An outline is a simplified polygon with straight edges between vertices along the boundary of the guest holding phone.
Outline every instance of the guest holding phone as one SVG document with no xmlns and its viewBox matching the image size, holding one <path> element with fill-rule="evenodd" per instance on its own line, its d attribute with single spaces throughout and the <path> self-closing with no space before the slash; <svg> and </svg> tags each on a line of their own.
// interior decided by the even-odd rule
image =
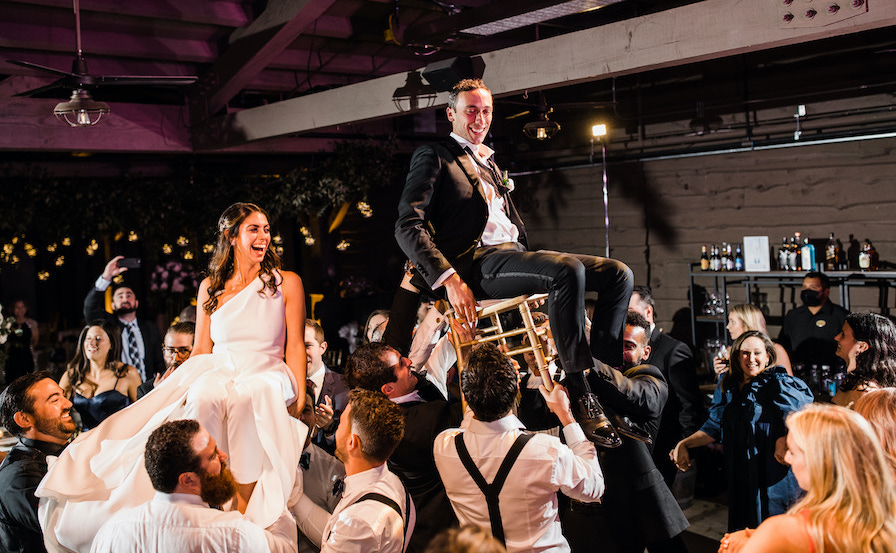
<svg viewBox="0 0 896 553">
<path fill-rule="evenodd" d="M 108 313 L 105 308 L 105 292 L 110 286 L 114 278 L 132 268 L 140 268 L 139 259 L 116 256 L 109 261 L 84 300 L 83 314 L 86 321 L 101 319 L 114 323 L 119 327 L 121 340 L 121 361 L 137 369 L 142 381 L 153 380 L 156 375 L 164 372 L 165 366 L 162 354 L 162 344 L 159 330 L 155 322 L 136 318 L 139 302 L 133 289 L 125 285 L 115 287 L 112 297 L 112 313 Z"/>
</svg>

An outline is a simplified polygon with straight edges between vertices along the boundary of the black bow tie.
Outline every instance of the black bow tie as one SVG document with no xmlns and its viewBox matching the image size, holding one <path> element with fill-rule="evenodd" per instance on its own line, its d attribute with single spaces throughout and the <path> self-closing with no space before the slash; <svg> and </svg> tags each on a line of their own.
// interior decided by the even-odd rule
<svg viewBox="0 0 896 553">
<path fill-rule="evenodd" d="M 300 455 L 299 466 L 304 470 L 308 470 L 310 465 L 310 455 L 308 452 L 304 452 Z"/>
<path fill-rule="evenodd" d="M 334 482 L 333 489 L 333 497 L 338 496 L 342 494 L 344 490 L 344 480 L 340 478 Z"/>
</svg>

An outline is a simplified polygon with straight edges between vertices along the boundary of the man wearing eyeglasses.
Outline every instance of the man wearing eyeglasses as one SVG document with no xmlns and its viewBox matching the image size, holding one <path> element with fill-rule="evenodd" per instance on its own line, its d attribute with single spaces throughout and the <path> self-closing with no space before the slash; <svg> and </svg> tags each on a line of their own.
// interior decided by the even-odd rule
<svg viewBox="0 0 896 553">
<path fill-rule="evenodd" d="M 195 322 L 180 322 L 171 326 L 166 333 L 162 350 L 166 371 L 162 374 L 157 374 L 154 379 L 146 381 L 138 387 L 137 399 L 153 390 L 156 385 L 166 378 L 178 367 L 189 358 L 192 352 L 195 330 Z"/>
</svg>

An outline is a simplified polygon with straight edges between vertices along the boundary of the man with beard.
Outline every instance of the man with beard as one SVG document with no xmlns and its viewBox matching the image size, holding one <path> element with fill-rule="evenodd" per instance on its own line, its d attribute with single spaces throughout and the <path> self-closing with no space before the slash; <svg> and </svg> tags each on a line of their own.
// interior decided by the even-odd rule
<svg viewBox="0 0 896 553">
<path fill-rule="evenodd" d="M 195 333 L 195 322 L 179 322 L 169 327 L 164 337 L 163 356 L 165 363 L 165 374 L 158 373 L 153 379 L 149 379 L 139 386 L 137 392 L 137 400 L 152 391 L 156 385 L 166 378 L 178 367 L 191 356 Z"/>
<path fill-rule="evenodd" d="M 335 435 L 336 457 L 344 463 L 346 477 L 343 496 L 331 515 L 318 506 L 309 505 L 297 513 L 297 521 L 304 535 L 312 536 L 322 528 L 320 535 L 322 552 L 401 553 L 407 549 L 409 540 L 414 531 L 416 515 L 413 503 L 399 478 L 388 469 L 386 462 L 402 438 L 405 424 L 400 408 L 378 391 L 353 389 Z"/>
<path fill-rule="evenodd" d="M 99 529 L 91 548 L 92 553 L 131 551 L 152 552 L 178 551 L 182 553 L 212 551 L 224 552 L 265 551 L 295 553 L 297 536 L 295 523 L 287 510 L 267 530 L 255 525 L 237 511 L 222 511 L 215 508 L 227 504 L 236 495 L 237 483 L 226 464 L 227 455 L 218 449 L 214 440 L 195 420 L 177 420 L 164 423 L 150 434 L 145 449 L 145 467 L 156 493 L 152 500 L 137 507 L 120 511 L 113 516 Z"/>
<path fill-rule="evenodd" d="M 679 534 L 689 525 L 652 458 L 650 448 L 646 442 L 625 437 L 620 448 L 600 451 L 600 463 L 606 479 L 606 489 L 600 504 L 571 501 L 561 516 L 564 534 L 569 541 L 573 552 L 589 552 L 595 549 L 595 539 L 600 539 L 600 551 L 608 553 L 643 553 L 645 546 L 651 553 L 664 552 L 687 553 Z M 655 441 L 663 408 L 668 396 L 668 387 L 659 369 L 645 363 L 650 354 L 649 339 L 651 326 L 639 313 L 629 310 L 623 337 L 623 367 L 616 368 L 598 362 L 588 376 L 589 383 L 606 408 L 611 419 L 626 417 L 645 430 Z"/>
<path fill-rule="evenodd" d="M 138 320 L 136 314 L 139 304 L 133 290 L 125 285 L 115 289 L 112 298 L 113 314 L 106 312 L 104 304 L 105 291 L 111 284 L 114 278 L 129 269 L 118 265 L 123 256 L 117 256 L 110 260 L 85 298 L 83 313 L 86 322 L 90 322 L 99 319 L 105 319 L 116 323 L 122 329 L 122 356 L 121 361 L 137 368 L 143 381 L 153 380 L 156 375 L 164 372 L 165 366 L 162 356 L 161 341 L 158 328 L 154 322 L 147 320 Z"/>
<path fill-rule="evenodd" d="M 23 375 L 12 382 L 3 394 L 0 403 L 0 424 L 20 439 L 0 465 L 0 551 L 12 553 L 45 551 L 42 533 L 37 517 L 38 500 L 33 493 L 47 471 L 47 456 L 58 456 L 77 428 L 70 414 L 72 404 L 64 395 L 62 390 L 47 371 Z"/>
</svg>

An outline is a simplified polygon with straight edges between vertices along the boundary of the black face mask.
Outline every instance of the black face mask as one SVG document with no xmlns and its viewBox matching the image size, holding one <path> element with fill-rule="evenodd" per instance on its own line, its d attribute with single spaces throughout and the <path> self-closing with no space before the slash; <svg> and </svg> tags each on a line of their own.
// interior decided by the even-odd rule
<svg viewBox="0 0 896 553">
<path fill-rule="evenodd" d="M 822 304 L 824 300 L 821 293 L 815 290 L 805 289 L 801 291 L 800 297 L 803 304 L 810 307 L 818 306 Z"/>
</svg>

